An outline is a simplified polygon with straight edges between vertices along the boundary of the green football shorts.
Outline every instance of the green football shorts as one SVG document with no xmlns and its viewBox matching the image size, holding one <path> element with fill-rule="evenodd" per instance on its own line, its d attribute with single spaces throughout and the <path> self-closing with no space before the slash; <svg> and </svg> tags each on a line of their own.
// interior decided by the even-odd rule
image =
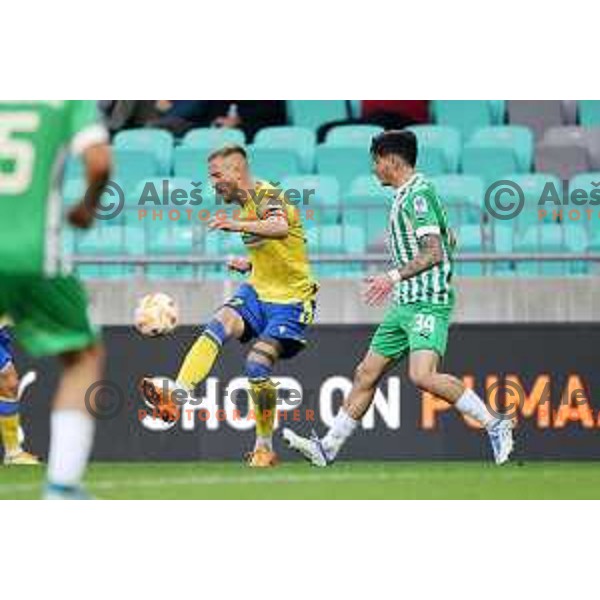
<svg viewBox="0 0 600 600">
<path fill-rule="evenodd" d="M 434 350 L 440 357 L 444 356 L 447 343 L 448 331 L 453 305 L 439 305 L 428 303 L 410 303 L 412 304 L 394 305 L 386 313 L 383 321 L 376 331 L 372 340 L 370 349 L 374 352 L 387 358 L 402 359 L 412 351 L 421 350 Z"/>
<path fill-rule="evenodd" d="M 72 276 L 65 276 L 46 278 L 40 276 L 22 277 L 5 275 L 0 277 L 0 315 L 10 317 L 15 337 L 28 353 L 34 356 L 53 355 L 86 348 L 99 341 L 99 331 L 91 324 L 88 314 L 88 302 L 87 295 L 81 283 Z"/>
</svg>

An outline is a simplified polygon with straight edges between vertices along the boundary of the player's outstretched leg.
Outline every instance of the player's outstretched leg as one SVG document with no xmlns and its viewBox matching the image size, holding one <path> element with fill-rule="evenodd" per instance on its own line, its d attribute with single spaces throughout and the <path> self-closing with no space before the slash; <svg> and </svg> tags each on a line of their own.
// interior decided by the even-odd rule
<svg viewBox="0 0 600 600">
<path fill-rule="evenodd" d="M 372 403 L 377 386 L 381 378 L 389 367 L 393 364 L 394 360 L 378 354 L 371 349 L 355 370 L 352 389 L 326 435 L 321 440 L 314 434 L 309 438 L 301 437 L 288 428 L 283 430 L 282 435 L 290 447 L 298 451 L 310 462 L 315 466 L 324 467 L 333 462 L 346 441 L 353 433 L 364 415 Z"/>
<path fill-rule="evenodd" d="M 101 379 L 104 362 L 104 349 L 99 343 L 84 350 L 65 353 L 62 357 L 64 368 L 54 400 L 50 420 L 50 447 L 48 463 L 47 484 L 45 495 L 46 499 L 84 499 L 88 498 L 82 486 L 82 480 L 92 449 L 95 426 L 94 419 L 85 406 L 85 399 L 89 389 L 93 384 Z M 95 398 L 93 393 L 89 399 L 94 406 Z"/>
<path fill-rule="evenodd" d="M 259 340 L 254 345 L 247 358 L 245 371 L 250 383 L 250 394 L 256 421 L 256 437 L 254 450 L 246 455 L 248 466 L 260 468 L 276 466 L 279 461 L 277 456 L 273 450 L 273 432 L 277 407 L 277 389 L 271 377 L 273 367 L 279 356 L 279 349 L 277 342 L 268 340 Z"/>
<path fill-rule="evenodd" d="M 4 464 L 27 466 L 40 464 L 40 459 L 22 448 L 20 422 L 20 404 L 21 394 L 19 388 L 19 382 L 17 373 L 12 361 L 5 363 L 3 369 L 0 363 L 0 435 L 4 451 Z"/>
<path fill-rule="evenodd" d="M 210 373 L 224 344 L 232 337 L 240 338 L 243 333 L 245 324 L 239 314 L 229 307 L 224 307 L 218 311 L 206 326 L 203 332 L 194 343 L 188 352 L 180 368 L 176 381 L 176 389 L 184 389 L 191 395 L 194 390 Z M 164 390 L 170 388 L 161 385 L 160 378 L 144 377 L 140 383 L 140 389 L 147 404 L 152 408 L 157 408 L 163 414 L 171 414 L 170 409 L 174 404 L 170 398 L 164 398 Z"/>
<path fill-rule="evenodd" d="M 500 465 L 507 462 L 513 449 L 513 430 L 514 422 L 510 419 L 503 419 L 491 414 L 483 401 L 473 390 L 466 388 L 462 381 L 451 375 L 437 372 L 439 357 L 436 352 L 429 350 L 419 350 L 411 353 L 409 365 L 409 375 L 413 383 L 420 389 L 445 400 L 452 405 L 462 414 L 470 417 L 484 427 L 488 435 L 496 464 Z"/>
</svg>

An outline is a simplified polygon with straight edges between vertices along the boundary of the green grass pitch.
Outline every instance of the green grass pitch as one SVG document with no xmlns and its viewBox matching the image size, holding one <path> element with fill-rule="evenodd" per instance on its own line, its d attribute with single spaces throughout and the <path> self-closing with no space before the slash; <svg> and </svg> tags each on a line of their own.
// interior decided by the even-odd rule
<svg viewBox="0 0 600 600">
<path fill-rule="evenodd" d="M 303 463 L 289 463 L 270 470 L 252 470 L 239 463 L 230 462 L 140 463 L 93 463 L 89 471 L 87 481 L 89 491 L 100 499 L 600 499 L 600 462 L 534 462 L 497 467 L 488 463 L 465 462 L 341 462 L 327 469 L 318 469 Z M 0 499 L 39 499 L 44 472 L 43 467 L 0 467 Z"/>
</svg>

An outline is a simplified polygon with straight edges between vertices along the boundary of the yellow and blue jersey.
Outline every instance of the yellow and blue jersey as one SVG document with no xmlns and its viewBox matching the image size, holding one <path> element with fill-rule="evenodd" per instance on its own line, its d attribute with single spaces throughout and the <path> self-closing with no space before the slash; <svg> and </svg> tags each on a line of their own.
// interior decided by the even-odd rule
<svg viewBox="0 0 600 600">
<path fill-rule="evenodd" d="M 288 235 L 282 239 L 268 239 L 251 234 L 243 233 L 242 238 L 248 251 L 252 269 L 249 279 L 226 304 L 238 312 L 246 324 L 242 342 L 255 338 L 277 341 L 281 346 L 281 358 L 290 358 L 299 352 L 306 345 L 305 330 L 313 322 L 317 285 L 311 273 L 304 233 L 299 211 L 276 196 L 273 186 L 257 181 L 255 198 L 249 198 L 241 211 L 240 218 L 249 220 L 266 219 L 275 216 L 286 218 L 288 225 Z"/>
<path fill-rule="evenodd" d="M 248 283 L 254 287 L 259 298 L 264 301 L 283 304 L 310 301 L 316 296 L 317 285 L 311 273 L 305 236 L 299 211 L 293 206 L 276 196 L 275 188 L 266 182 L 258 181 L 255 187 L 255 198 L 250 197 L 241 210 L 240 218 L 249 220 L 258 219 L 266 219 L 274 215 L 283 216 L 288 222 L 288 235 L 282 239 L 268 239 L 248 233 L 242 233 L 242 239 L 248 251 L 252 266 L 252 270 Z"/>
</svg>

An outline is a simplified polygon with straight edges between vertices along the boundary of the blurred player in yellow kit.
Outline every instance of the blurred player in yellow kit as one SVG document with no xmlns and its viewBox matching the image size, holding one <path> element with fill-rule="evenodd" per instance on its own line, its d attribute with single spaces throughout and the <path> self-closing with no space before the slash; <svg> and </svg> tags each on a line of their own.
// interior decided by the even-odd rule
<svg viewBox="0 0 600 600">
<path fill-rule="evenodd" d="M 240 233 L 250 257 L 230 259 L 228 265 L 231 270 L 250 274 L 248 282 L 241 285 L 235 294 L 213 317 L 187 354 L 176 380 L 177 386 L 191 392 L 209 375 L 224 343 L 233 337 L 242 342 L 255 340 L 245 362 L 245 374 L 248 378 L 256 422 L 256 440 L 254 450 L 248 456 L 248 464 L 253 467 L 274 467 L 278 459 L 273 450 L 272 436 L 276 414 L 277 391 L 271 377 L 274 364 L 279 360 L 294 357 L 305 345 L 305 330 L 313 321 L 317 284 L 312 278 L 301 219 L 298 211 L 282 199 L 271 185 L 254 179 L 250 171 L 245 150 L 239 146 L 227 146 L 208 157 L 210 181 L 227 204 L 235 203 L 241 205 L 240 218 L 214 218 L 208 226 L 213 230 Z M 168 409 L 175 406 L 171 398 L 163 398 L 163 389 L 146 377 L 141 384 L 142 393 L 150 404 Z"/>
<path fill-rule="evenodd" d="M 22 431 L 20 425 L 20 401 L 24 390 L 23 386 L 19 386 L 19 377 L 15 367 L 12 349 L 12 342 L 8 327 L 9 319 L 0 316 L 0 438 L 4 453 L 4 465 L 35 465 L 40 464 L 39 458 L 25 451 L 22 446 Z"/>
</svg>

